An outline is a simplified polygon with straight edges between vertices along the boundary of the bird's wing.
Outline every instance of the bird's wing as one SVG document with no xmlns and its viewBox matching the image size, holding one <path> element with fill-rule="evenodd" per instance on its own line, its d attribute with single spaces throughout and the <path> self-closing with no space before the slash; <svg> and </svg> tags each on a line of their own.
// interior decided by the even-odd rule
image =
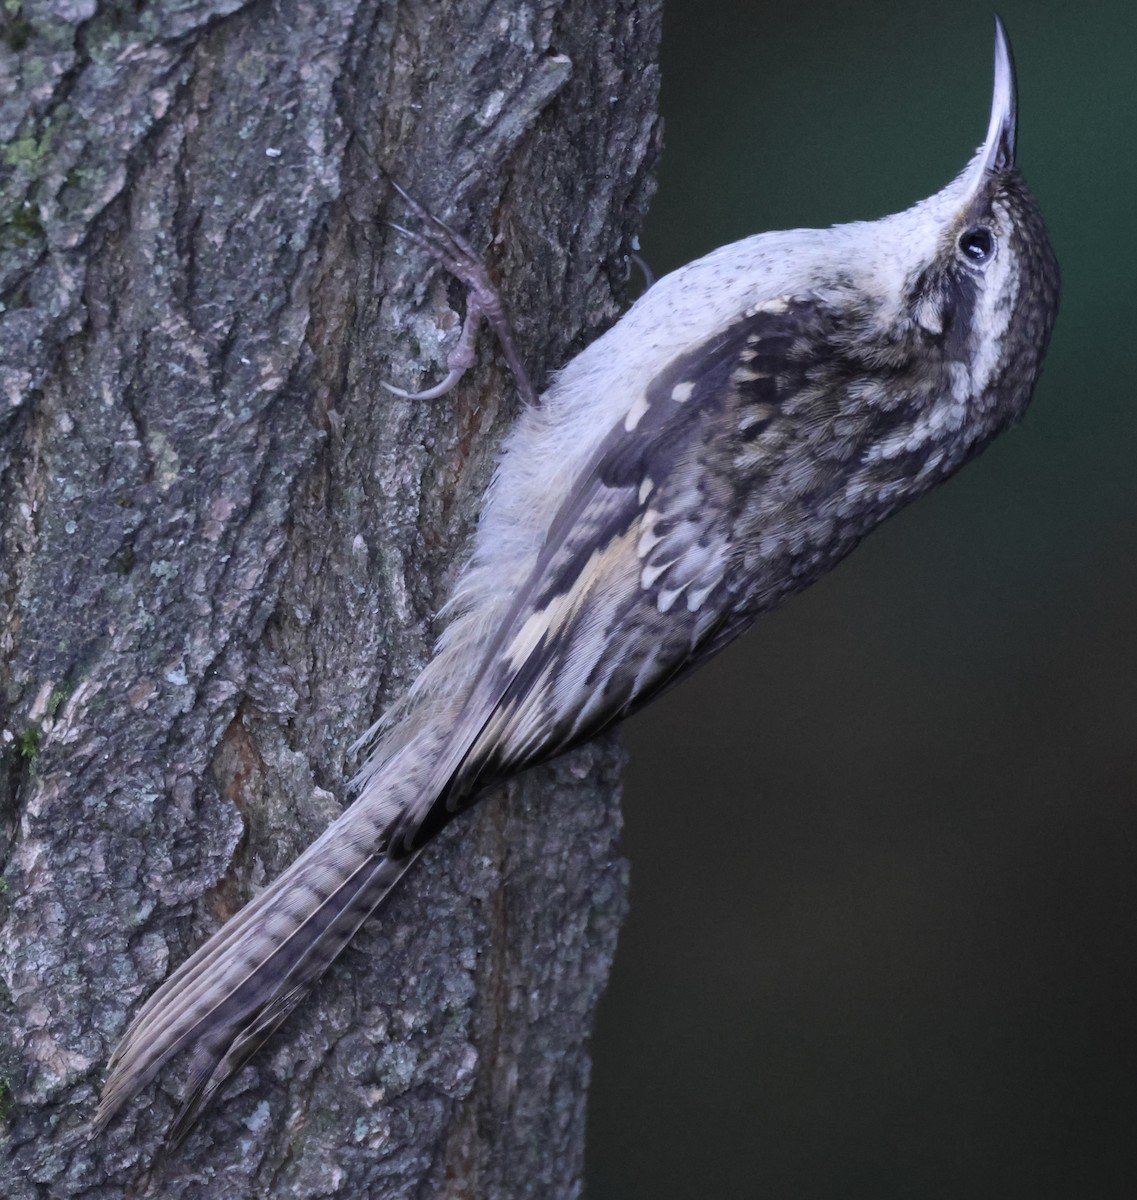
<svg viewBox="0 0 1137 1200">
<path fill-rule="evenodd" d="M 750 310 L 653 379 L 619 423 L 608 433 L 552 524 L 541 554 L 483 660 L 482 678 L 459 720 L 455 743 L 468 748 L 430 812 L 406 813 L 391 834 L 408 846 L 420 845 L 485 785 L 577 744 L 644 703 L 699 659 L 700 648 L 713 639 L 716 649 L 750 622 L 737 615 L 734 526 L 750 489 L 762 485 L 761 470 L 737 471 L 737 459 L 787 418 L 787 403 L 808 385 L 810 366 L 823 357 L 817 343 L 833 333 L 826 309 L 813 299 L 779 299 Z"/>
</svg>

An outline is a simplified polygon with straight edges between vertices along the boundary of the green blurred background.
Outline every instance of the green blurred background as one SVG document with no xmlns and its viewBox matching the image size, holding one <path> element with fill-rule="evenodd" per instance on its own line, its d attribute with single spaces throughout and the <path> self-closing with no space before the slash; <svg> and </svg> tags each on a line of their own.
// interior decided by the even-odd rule
<svg viewBox="0 0 1137 1200">
<path fill-rule="evenodd" d="M 1137 414 L 1133 386 L 1136 5 L 1001 4 L 1020 68 L 1020 162 L 1045 211 L 1064 273 L 1063 305 L 1047 367 L 1028 419 L 949 484 L 891 521 L 838 570 L 628 727 L 627 853 L 632 863 L 632 908 L 595 1039 L 586 1200 L 697 1198 L 1137 1197 L 1137 937 L 1137 641 L 1134 618 Z M 882 216 L 940 189 L 963 165 L 987 129 L 993 14 L 987 3 L 671 3 L 665 8 L 664 79 L 665 151 L 643 252 L 659 274 L 749 232 Z"/>
</svg>

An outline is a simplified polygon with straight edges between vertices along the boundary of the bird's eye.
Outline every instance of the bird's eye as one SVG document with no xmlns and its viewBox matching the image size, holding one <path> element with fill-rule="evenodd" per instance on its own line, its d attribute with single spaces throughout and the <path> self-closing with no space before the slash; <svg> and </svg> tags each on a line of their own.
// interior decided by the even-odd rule
<svg viewBox="0 0 1137 1200">
<path fill-rule="evenodd" d="M 995 250 L 995 240 L 990 230 L 982 226 L 974 226 L 961 233 L 958 244 L 961 253 L 965 259 L 974 264 L 983 264 L 993 257 Z"/>
</svg>

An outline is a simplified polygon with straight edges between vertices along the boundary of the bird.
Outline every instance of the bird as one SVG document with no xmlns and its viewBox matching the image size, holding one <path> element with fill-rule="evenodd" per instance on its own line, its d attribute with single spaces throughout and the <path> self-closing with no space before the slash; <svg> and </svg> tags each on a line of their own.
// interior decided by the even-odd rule
<svg viewBox="0 0 1137 1200">
<path fill-rule="evenodd" d="M 95 1123 L 99 1130 L 180 1051 L 192 1054 L 183 1104 L 168 1133 L 176 1144 L 231 1075 L 282 1022 L 442 828 L 497 783 L 589 740 L 642 707 L 739 636 L 755 619 L 822 576 L 887 517 L 949 477 L 1025 414 L 1039 376 L 1058 310 L 1059 270 L 1039 207 L 1016 165 L 1017 105 L 1013 59 L 1003 23 L 996 17 L 994 82 L 987 137 L 961 173 L 942 190 L 900 213 L 872 221 L 758 234 L 715 250 L 656 281 L 612 327 L 567 363 L 538 398 L 528 383 L 499 299 L 467 241 L 411 202 L 424 228 L 404 231 L 468 284 L 466 324 L 443 384 L 414 396 L 441 395 L 471 366 L 473 338 L 482 316 L 495 326 L 525 402 L 502 447 L 468 557 L 444 609 L 445 627 L 430 663 L 363 739 L 370 752 L 355 782 L 356 798 L 325 832 L 165 981 L 132 1019 L 112 1056 Z"/>
</svg>

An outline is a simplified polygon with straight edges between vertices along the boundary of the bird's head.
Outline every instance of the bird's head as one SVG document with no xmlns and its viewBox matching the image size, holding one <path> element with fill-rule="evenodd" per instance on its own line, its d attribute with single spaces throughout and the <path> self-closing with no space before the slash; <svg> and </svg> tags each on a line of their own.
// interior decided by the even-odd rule
<svg viewBox="0 0 1137 1200">
<path fill-rule="evenodd" d="M 1014 65 L 1005 29 L 996 17 L 994 88 L 987 137 L 962 173 L 943 190 L 902 213 L 878 223 L 880 235 L 890 244 L 883 259 L 889 280 L 877 294 L 890 297 L 878 314 L 878 330 L 911 347 L 911 337 L 925 341 L 933 357 L 941 360 L 956 397 L 978 407 L 983 442 L 1022 415 L 1030 399 L 1050 337 L 1058 307 L 1059 269 L 1040 210 L 1016 165 L 1017 103 Z"/>
</svg>

